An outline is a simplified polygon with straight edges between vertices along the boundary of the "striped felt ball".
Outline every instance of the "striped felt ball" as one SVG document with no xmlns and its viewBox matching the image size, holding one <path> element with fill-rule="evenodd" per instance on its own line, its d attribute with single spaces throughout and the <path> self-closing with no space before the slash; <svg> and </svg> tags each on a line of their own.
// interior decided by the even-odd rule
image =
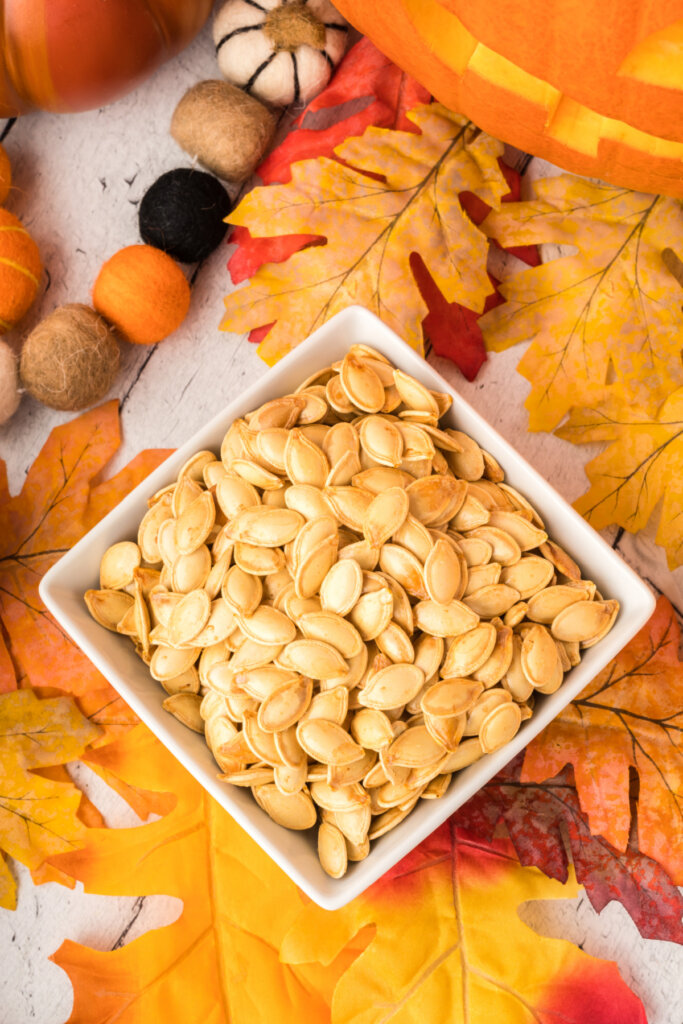
<svg viewBox="0 0 683 1024">
<path fill-rule="evenodd" d="M 19 219 L 8 211 L 0 208 L 0 334 L 7 332 L 23 317 L 36 297 L 42 268 L 40 255 L 37 245 Z"/>
</svg>

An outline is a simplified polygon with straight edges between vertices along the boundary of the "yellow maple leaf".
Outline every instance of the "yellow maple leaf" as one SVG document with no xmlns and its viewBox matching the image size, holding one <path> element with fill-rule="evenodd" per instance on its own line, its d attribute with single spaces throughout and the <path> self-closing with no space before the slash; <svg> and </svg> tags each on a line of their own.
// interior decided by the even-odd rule
<svg viewBox="0 0 683 1024">
<path fill-rule="evenodd" d="M 682 323 L 680 290 L 660 256 L 665 246 L 678 250 L 683 232 L 683 208 L 678 200 L 620 189 L 565 174 L 534 183 L 535 200 L 511 204 L 489 214 L 482 227 L 504 247 L 537 243 L 554 243 L 578 247 L 578 252 L 511 275 L 500 288 L 507 301 L 487 313 L 479 322 L 488 346 L 497 351 L 530 339 L 530 344 L 517 369 L 532 385 L 526 404 L 531 430 L 552 430 L 573 406 L 592 404 L 614 390 L 627 402 L 635 401 L 652 413 L 673 388 L 683 383 L 683 368 L 679 354 Z"/>
<path fill-rule="evenodd" d="M 345 164 L 324 157 L 293 164 L 291 183 L 252 189 L 230 216 L 230 222 L 248 227 L 252 237 L 306 233 L 325 237 L 327 244 L 302 250 L 281 264 L 264 264 L 245 287 L 227 296 L 222 329 L 241 332 L 276 321 L 258 352 L 271 365 L 335 313 L 353 303 L 367 306 L 418 350 L 422 349 L 421 321 L 429 312 L 409 269 L 410 252 L 419 252 L 448 302 L 460 302 L 479 312 L 492 288 L 486 272 L 488 241 L 462 210 L 457 194 L 469 189 L 495 209 L 509 189 L 497 163 L 502 145 L 474 128 L 465 118 L 437 104 L 418 107 L 407 115 L 420 129 L 420 134 L 369 127 L 362 137 L 348 139 L 334 151 Z"/>
<path fill-rule="evenodd" d="M 331 1024 L 420 1024 L 424 1022 L 486 1024 L 496 1021 L 517 1024 L 606 1020 L 602 1010 L 611 1000 L 615 1011 L 611 1020 L 642 1021 L 640 1001 L 625 987 L 614 964 L 591 959 L 568 942 L 540 937 L 521 921 L 517 907 L 526 900 L 568 898 L 578 891 L 573 874 L 566 885 L 550 879 L 535 868 L 521 868 L 505 840 L 486 845 L 446 823 L 372 888 L 344 908 L 331 914 L 309 904 L 286 936 L 280 954 L 285 963 L 333 960 L 359 930 L 372 925 L 375 933 L 371 942 L 339 980 L 332 1003 Z M 583 1016 L 593 990 L 592 1016 Z"/>
<path fill-rule="evenodd" d="M 184 910 L 175 924 L 149 932 L 114 952 L 96 951 L 67 940 L 53 959 L 68 972 L 74 986 L 73 1022 L 136 1024 L 144 1020 L 194 1020 L 209 1024 L 328 1024 L 462 1022 L 462 999 L 467 998 L 471 1022 L 495 1021 L 587 1024 L 596 997 L 621 1008 L 620 1024 L 643 1024 L 641 1004 L 624 985 L 614 965 L 588 957 L 569 943 L 541 938 L 518 920 L 517 905 L 527 899 L 573 897 L 579 891 L 573 879 L 565 886 L 517 863 L 507 843 L 494 846 L 456 838 L 446 825 L 364 895 L 339 912 L 329 913 L 309 904 L 296 887 L 141 725 L 123 738 L 92 753 L 129 783 L 176 793 L 176 805 L 162 819 L 135 829 L 90 829 L 85 848 L 52 860 L 82 882 L 87 891 L 110 894 L 168 893 L 184 900 Z"/>
<path fill-rule="evenodd" d="M 673 569 L 683 564 L 683 388 L 677 388 L 653 415 L 642 405 L 628 403 L 620 396 L 612 394 L 593 408 L 573 409 L 567 423 L 557 430 L 557 435 L 575 444 L 609 442 L 608 447 L 585 466 L 591 484 L 590 490 L 575 502 L 575 508 L 598 530 L 615 523 L 633 534 L 645 526 L 661 502 L 656 540 L 666 550 L 669 567 Z"/>
<path fill-rule="evenodd" d="M 100 733 L 100 729 L 81 714 L 71 699 L 64 697 L 41 700 L 30 690 L 17 690 L 0 695 L 0 777 L 2 781 L 0 796 L 0 849 L 32 868 L 37 868 L 46 857 L 72 849 L 82 841 L 86 832 L 85 825 L 76 817 L 81 801 L 81 793 L 74 785 L 46 778 L 30 770 L 63 764 L 81 755 L 85 749 Z M 16 898 L 14 882 L 4 859 L 0 853 L 0 906 L 14 910 Z"/>
</svg>

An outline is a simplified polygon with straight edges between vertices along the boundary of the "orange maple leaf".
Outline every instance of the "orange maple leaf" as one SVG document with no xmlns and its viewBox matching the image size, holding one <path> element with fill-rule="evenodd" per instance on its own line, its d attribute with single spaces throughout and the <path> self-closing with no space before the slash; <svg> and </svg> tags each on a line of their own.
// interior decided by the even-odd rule
<svg viewBox="0 0 683 1024">
<path fill-rule="evenodd" d="M 169 454 L 159 449 L 142 452 L 126 468 L 109 480 L 101 481 L 102 471 L 121 443 L 117 402 L 110 402 L 54 429 L 29 471 L 20 494 L 10 497 L 3 462 L 0 491 L 0 621 L 4 635 L 0 631 L 0 691 L 15 689 L 18 676 L 21 686 L 32 686 L 50 694 L 60 690 L 78 697 L 82 710 L 104 730 L 99 742 L 104 742 L 137 720 L 118 695 L 46 611 L 38 595 L 39 581 L 48 568 L 124 496 Z"/>
<path fill-rule="evenodd" d="M 679 200 L 629 191 L 563 174 L 534 183 L 534 200 L 508 204 L 488 215 L 482 227 L 503 246 L 549 243 L 578 247 L 576 254 L 551 259 L 540 266 L 513 274 L 499 288 L 507 300 L 479 320 L 487 345 L 497 351 L 531 339 L 517 369 L 532 385 L 526 404 L 531 430 L 552 430 L 573 406 L 584 406 L 616 391 L 626 403 L 635 401 L 652 413 L 674 387 L 683 384 L 683 367 L 679 354 L 682 323 L 680 290 L 661 257 L 664 247 L 679 248 L 683 225 L 683 210 Z"/>
<path fill-rule="evenodd" d="M 36 868 L 50 855 L 72 849 L 82 841 L 87 829 L 77 816 L 82 794 L 69 780 L 51 777 L 49 771 L 40 774 L 30 769 L 48 769 L 79 757 L 99 734 L 100 729 L 81 714 L 71 699 L 64 697 L 41 700 L 30 690 L 17 690 L 0 695 L 0 775 L 2 782 L 0 797 L 0 849 L 32 868 Z M 14 880 L 0 852 L 0 906 L 14 910 L 16 900 Z"/>
<path fill-rule="evenodd" d="M 447 302 L 460 302 L 480 312 L 492 287 L 486 272 L 488 239 L 463 211 L 457 194 L 470 190 L 494 208 L 509 189 L 497 161 L 503 145 L 475 129 L 464 117 L 435 104 L 417 107 L 406 116 L 420 128 L 420 134 L 369 127 L 361 137 L 348 139 L 334 150 L 339 160 L 320 158 L 293 164 L 291 183 L 252 189 L 230 216 L 231 223 L 247 226 L 252 236 L 315 235 L 327 243 L 302 250 L 281 263 L 262 265 L 245 288 L 236 290 L 225 299 L 226 311 L 221 328 L 241 332 L 276 321 L 258 351 L 270 365 L 333 315 L 353 302 L 367 306 L 418 350 L 422 349 L 422 321 L 429 312 L 410 270 L 410 253 L 419 251 Z"/>
<path fill-rule="evenodd" d="M 654 414 L 636 403 L 629 403 L 621 396 L 613 395 L 591 408 L 573 409 L 566 423 L 556 431 L 559 436 L 576 444 L 609 442 L 608 447 L 585 466 L 591 488 L 575 502 L 576 509 L 598 530 L 614 523 L 633 533 L 643 528 L 654 514 L 659 517 L 656 542 L 666 550 L 669 566 L 672 570 L 683 563 L 683 387 L 672 393 Z"/>
<path fill-rule="evenodd" d="M 683 884 L 683 663 L 678 659 L 680 628 L 668 599 L 660 597 L 653 617 L 629 644 L 527 748 L 521 780 L 540 782 L 552 777 L 569 763 L 573 764 L 577 790 L 592 833 L 602 835 L 619 850 L 626 850 L 632 821 L 629 794 L 629 768 L 635 768 L 640 780 L 637 821 L 639 849 L 662 865 L 677 884 Z"/>
<path fill-rule="evenodd" d="M 162 819 L 135 829 L 89 830 L 85 848 L 51 860 L 85 884 L 86 891 L 113 894 L 167 893 L 184 899 L 184 910 L 175 924 L 149 932 L 116 951 L 102 953 L 67 940 L 53 959 L 68 972 L 75 989 L 72 1022 L 136 1024 L 139 1020 L 177 1020 L 187 1015 L 187 999 L 191 999 L 191 1019 L 214 1024 L 269 1024 L 299 1020 L 317 1024 L 411 1020 L 460 1021 L 462 999 L 468 1002 L 474 1020 L 536 1021 L 553 1024 L 561 1017 L 570 1024 L 592 1024 L 596 997 L 619 1007 L 621 1024 L 645 1024 L 641 1003 L 625 986 L 613 964 L 592 959 L 568 943 L 540 937 L 520 922 L 516 909 L 522 900 L 573 897 L 579 891 L 573 878 L 565 885 L 547 878 L 534 868 L 521 868 L 506 842 L 492 847 L 454 835 L 446 825 L 374 887 L 344 909 L 330 914 L 309 903 L 270 859 L 199 786 L 142 725 L 92 756 L 133 784 L 176 793 L 177 803 Z M 515 949 L 515 957 L 504 955 L 492 936 L 505 935 L 504 950 Z"/>
</svg>

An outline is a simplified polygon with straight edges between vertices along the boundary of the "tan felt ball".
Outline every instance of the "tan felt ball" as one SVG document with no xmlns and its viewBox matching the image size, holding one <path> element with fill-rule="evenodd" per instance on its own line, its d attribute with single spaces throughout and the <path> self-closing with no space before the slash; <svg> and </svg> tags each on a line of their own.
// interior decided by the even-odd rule
<svg viewBox="0 0 683 1024">
<path fill-rule="evenodd" d="M 19 405 L 21 396 L 19 390 L 18 371 L 17 360 L 12 350 L 6 342 L 0 340 L 0 424 L 6 423 L 14 413 Z"/>
<path fill-rule="evenodd" d="M 25 341 L 21 354 L 20 369 L 21 381 L 28 392 L 38 400 L 54 409 L 75 411 L 89 407 L 101 399 L 111 387 L 119 366 L 119 350 L 117 341 L 106 321 L 88 306 L 81 304 L 69 304 L 57 309 L 38 324 Z"/>
<path fill-rule="evenodd" d="M 138 344 L 155 344 L 164 339 L 179 327 L 187 314 L 190 304 L 190 287 L 179 265 L 166 253 L 152 246 L 139 244 L 122 248 L 103 264 L 93 287 L 93 305 L 128 341 Z"/>
<path fill-rule="evenodd" d="M 176 108 L 171 123 L 171 133 L 176 142 L 191 156 L 197 158 L 202 165 L 219 177 L 229 181 L 240 181 L 250 176 L 264 154 L 275 130 L 276 120 L 273 114 L 259 101 L 232 84 L 216 80 L 208 80 L 194 85 L 183 97 Z"/>
</svg>

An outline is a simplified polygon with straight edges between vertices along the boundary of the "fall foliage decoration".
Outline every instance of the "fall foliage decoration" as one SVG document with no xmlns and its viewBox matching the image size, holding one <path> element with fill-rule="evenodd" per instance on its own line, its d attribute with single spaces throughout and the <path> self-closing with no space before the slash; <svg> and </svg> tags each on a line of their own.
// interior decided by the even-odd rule
<svg viewBox="0 0 683 1024">
<path fill-rule="evenodd" d="M 446 824 L 362 896 L 332 914 L 302 901 L 294 885 L 267 856 L 209 797 L 142 725 L 112 745 L 93 754 L 129 783 L 153 789 L 170 789 L 178 796 L 175 806 L 161 819 L 135 829 L 89 829 L 85 848 L 52 859 L 62 870 L 83 881 L 87 891 L 139 893 L 165 892 L 184 899 L 182 916 L 167 928 L 151 931 L 113 953 L 99 952 L 67 940 L 53 959 L 69 973 L 75 989 L 73 1021 L 87 1012 L 90 1021 L 156 1019 L 171 1015 L 179 985 L 191 986 L 197 1019 L 252 1024 L 300 1019 L 316 1022 L 379 1021 L 390 1006 L 422 1014 L 421 1019 L 442 1020 L 465 999 L 481 1019 L 533 1010 L 541 1017 L 562 1008 L 566 1020 L 580 1024 L 596 1021 L 645 1024 L 641 1003 L 625 986 L 613 964 L 590 958 L 569 943 L 537 936 L 516 914 L 520 900 L 569 898 L 578 892 L 573 879 L 563 885 L 517 863 L 510 842 L 485 843 Z M 503 927 L 517 954 L 500 958 L 490 936 Z"/>
<path fill-rule="evenodd" d="M 81 793 L 74 785 L 44 777 L 31 770 L 61 765 L 82 755 L 86 748 L 100 733 L 100 729 L 80 712 L 72 700 L 66 697 L 39 700 L 30 689 L 0 694 L 0 776 L 2 780 L 0 799 L 0 850 L 35 869 L 50 855 L 69 851 L 82 842 L 87 830 L 76 814 L 81 800 Z M 13 910 L 16 904 L 16 892 L 13 878 L 0 851 L 0 906 Z"/>
<path fill-rule="evenodd" d="M 119 250 L 102 265 L 93 287 L 93 304 L 96 310 L 119 330 L 128 341 L 136 344 L 151 345 L 163 340 L 178 328 L 188 313 L 190 302 L 190 287 L 182 270 L 172 258 L 161 250 L 148 245 L 131 245 Z"/>
<path fill-rule="evenodd" d="M 54 429 L 27 474 L 20 494 L 9 496 L 3 466 L 0 462 L 0 635 L 6 636 L 9 647 L 3 658 L 0 643 L 0 692 L 16 689 L 17 681 L 45 691 L 71 694 L 79 699 L 81 710 L 104 730 L 99 742 L 108 741 L 136 720 L 128 708 L 80 650 L 68 638 L 43 607 L 38 592 L 40 579 L 50 566 L 169 454 L 155 449 L 143 452 L 111 479 L 102 479 L 104 469 L 120 445 L 117 404 L 110 402 Z"/>
<path fill-rule="evenodd" d="M 264 5 L 256 5 L 246 0 L 227 0 L 214 17 L 213 36 L 219 68 L 226 79 L 267 103 L 279 106 L 309 102 L 328 82 L 345 49 L 349 28 L 329 0 L 283 0 L 270 0 Z"/>
<path fill-rule="evenodd" d="M 662 866 L 639 849 L 637 837 L 632 828 L 626 849 L 618 850 L 601 835 L 591 833 L 588 818 L 581 807 L 571 766 L 544 781 L 522 781 L 521 772 L 525 754 L 521 752 L 452 816 L 454 824 L 490 842 L 505 827 L 520 863 L 538 868 L 547 875 L 563 883 L 568 879 L 571 864 L 594 909 L 599 913 L 612 899 L 618 899 L 627 910 L 642 936 L 683 944 L 683 895 Z"/>
<path fill-rule="evenodd" d="M 488 133 L 569 170 L 644 191 L 683 196 L 683 141 L 680 122 L 680 7 L 663 8 L 653 0 L 625 8 L 619 0 L 606 0 L 596 12 L 566 4 L 566 0 L 532 0 L 522 5 L 512 0 L 485 0 L 474 5 L 463 0 L 394 0 L 370 4 L 365 0 L 338 0 L 336 7 L 358 29 L 370 37 L 392 60 L 423 84 L 446 106 L 461 111 Z"/>
<path fill-rule="evenodd" d="M 681 727 L 683 720 L 683 663 L 679 659 L 680 628 L 668 599 L 660 597 L 654 616 L 629 644 L 527 748 L 521 781 L 543 782 L 571 763 L 574 768 L 577 792 L 593 833 L 602 835 L 621 852 L 627 848 L 631 824 L 629 797 L 629 767 L 636 770 L 640 784 L 637 806 L 638 843 L 640 850 L 662 865 L 677 885 L 683 884 L 683 747 Z"/>
<path fill-rule="evenodd" d="M 678 201 L 661 196 L 645 195 L 563 175 L 534 182 L 534 200 L 511 204 L 488 215 L 483 228 L 502 245 L 550 242 L 578 247 L 576 254 L 558 258 L 515 274 L 499 286 L 506 302 L 487 313 L 480 322 L 488 347 L 499 351 L 531 338 L 517 369 L 532 385 L 527 405 L 531 430 L 553 430 L 573 406 L 586 406 L 611 392 L 623 395 L 624 402 L 643 404 L 653 413 L 671 390 L 683 382 L 683 365 L 680 360 L 681 296 L 660 255 L 666 244 L 678 244 L 683 228 L 683 209 Z"/>
<path fill-rule="evenodd" d="M 312 904 L 304 908 L 285 938 L 280 957 L 286 964 L 332 963 L 349 941 L 363 929 L 373 928 L 370 942 L 336 984 L 331 1019 L 334 1024 L 400 1020 L 462 1020 L 541 1021 L 557 1019 L 584 1024 L 590 1022 L 646 1022 L 641 1002 L 625 987 L 613 963 L 588 959 L 575 947 L 537 935 L 521 922 L 516 909 L 521 899 L 553 899 L 576 890 L 571 882 L 562 888 L 533 869 L 520 868 L 504 840 L 485 846 L 447 822 L 362 896 L 331 916 Z M 502 946 L 492 942 L 492 935 L 505 935 Z M 500 952 L 492 958 L 492 946 Z"/>
<path fill-rule="evenodd" d="M 407 115 L 421 131 L 419 135 L 370 127 L 361 138 L 350 138 L 334 149 L 339 160 L 321 158 L 293 164 L 291 183 L 253 189 L 232 213 L 230 221 L 248 227 L 252 235 L 302 234 L 322 236 L 327 244 L 295 253 L 284 264 L 265 264 L 253 275 L 248 286 L 227 296 L 223 329 L 243 332 L 276 321 L 258 350 L 270 365 L 339 310 L 355 302 L 370 308 L 419 351 L 423 350 L 421 324 L 428 311 L 411 274 L 409 259 L 411 251 L 423 252 L 429 261 L 429 272 L 447 301 L 465 302 L 470 308 L 481 311 L 491 287 L 486 271 L 487 238 L 463 212 L 457 193 L 470 190 L 496 209 L 508 188 L 498 164 L 501 145 L 472 127 L 465 119 L 436 104 L 418 107 Z"/>
<path fill-rule="evenodd" d="M 608 441 L 606 449 L 586 464 L 585 469 L 592 486 L 575 503 L 576 508 L 598 530 L 615 523 L 632 534 L 644 528 L 653 515 L 659 517 L 655 541 L 665 549 L 671 570 L 683 564 L 683 534 L 680 518 L 683 507 L 683 492 L 680 469 L 683 446 L 683 387 L 678 387 L 653 414 L 646 405 L 630 402 L 620 394 L 611 395 L 591 408 L 573 409 L 566 423 L 556 431 L 559 436 L 576 444 Z"/>
<path fill-rule="evenodd" d="M 157 0 L 152 4 L 142 0 L 111 0 L 103 4 L 82 0 L 41 0 L 31 4 L 4 4 L 0 16 L 0 118 L 11 117 L 37 107 L 55 111 L 74 111 L 100 106 L 111 101 L 135 86 L 167 59 L 182 50 L 200 30 L 211 10 L 212 0 Z"/>
</svg>

